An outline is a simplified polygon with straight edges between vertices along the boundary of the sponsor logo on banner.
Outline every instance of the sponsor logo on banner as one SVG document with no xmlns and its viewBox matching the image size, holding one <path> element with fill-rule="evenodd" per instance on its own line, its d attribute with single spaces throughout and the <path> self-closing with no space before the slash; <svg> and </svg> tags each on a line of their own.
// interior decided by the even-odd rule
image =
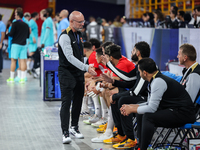
<svg viewBox="0 0 200 150">
<path fill-rule="evenodd" d="M 181 45 L 185 43 L 188 43 L 188 38 L 182 34 L 181 35 Z"/>
</svg>

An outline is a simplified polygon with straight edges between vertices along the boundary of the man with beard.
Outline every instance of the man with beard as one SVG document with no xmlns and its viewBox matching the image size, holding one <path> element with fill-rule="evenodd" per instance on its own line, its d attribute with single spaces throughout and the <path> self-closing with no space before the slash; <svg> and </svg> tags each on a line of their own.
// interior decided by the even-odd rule
<svg viewBox="0 0 200 150">
<path fill-rule="evenodd" d="M 83 52 L 81 32 L 85 21 L 82 13 L 78 11 L 74 11 L 69 15 L 70 25 L 66 30 L 62 32 L 58 40 L 59 67 L 58 70 L 59 79 L 61 92 L 61 96 L 62 104 L 60 112 L 61 124 L 63 135 L 63 144 L 68 144 L 71 142 L 71 138 L 69 137 L 69 133 L 73 135 L 77 138 L 84 138 L 84 136 L 79 132 L 78 125 L 79 118 L 82 104 L 82 100 L 84 93 L 84 71 L 88 71 L 92 75 L 97 75 L 91 64 L 90 66 L 83 63 Z M 70 106 L 73 99 L 71 114 L 71 126 L 69 130 L 70 110 Z"/>
<path fill-rule="evenodd" d="M 104 56 L 104 61 L 107 62 L 107 66 L 110 69 L 117 75 L 124 80 L 129 82 L 118 81 L 111 78 L 104 74 L 102 76 L 104 79 L 106 81 L 117 87 L 130 88 L 128 91 L 120 92 L 110 97 L 111 108 L 116 128 L 117 127 L 118 131 L 118 135 L 109 139 L 104 140 L 103 142 L 107 144 L 116 144 L 112 146 L 117 149 L 125 149 L 134 147 L 137 143 L 137 141 L 135 138 L 133 131 L 133 125 L 132 121 L 133 115 L 125 116 L 121 115 L 120 110 L 119 110 L 123 104 L 135 104 L 141 101 L 146 101 L 147 97 L 148 94 L 147 89 L 148 82 L 141 78 L 139 73 L 137 64 L 140 59 L 147 57 L 151 56 L 150 55 L 150 48 L 147 42 L 142 41 L 144 42 L 140 42 L 136 43 L 134 48 L 132 51 L 132 59 L 136 64 L 136 68 L 129 73 L 126 73 L 116 68 L 109 62 L 108 63 L 107 60 Z M 135 72 L 136 72 L 137 80 L 135 81 L 131 78 L 134 73 Z M 123 75 L 127 76 L 125 77 L 121 76 Z M 125 142 L 121 142 L 124 141 L 125 139 Z"/>
</svg>

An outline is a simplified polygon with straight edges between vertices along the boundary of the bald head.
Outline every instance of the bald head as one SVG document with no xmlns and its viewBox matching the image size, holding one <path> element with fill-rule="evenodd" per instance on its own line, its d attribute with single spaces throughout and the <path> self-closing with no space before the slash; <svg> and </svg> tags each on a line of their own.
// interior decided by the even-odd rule
<svg viewBox="0 0 200 150">
<path fill-rule="evenodd" d="M 70 14 L 69 18 L 70 24 L 71 29 L 72 27 L 73 32 L 80 31 L 83 29 L 84 21 L 85 23 L 84 17 L 82 13 L 78 11 L 74 11 Z"/>
<path fill-rule="evenodd" d="M 78 19 L 83 17 L 84 18 L 82 13 L 78 11 L 74 11 L 70 14 L 69 19 L 70 20 L 80 20 Z"/>
<path fill-rule="evenodd" d="M 60 12 L 60 17 L 65 18 L 67 18 L 69 13 L 68 10 L 65 9 Z"/>
</svg>

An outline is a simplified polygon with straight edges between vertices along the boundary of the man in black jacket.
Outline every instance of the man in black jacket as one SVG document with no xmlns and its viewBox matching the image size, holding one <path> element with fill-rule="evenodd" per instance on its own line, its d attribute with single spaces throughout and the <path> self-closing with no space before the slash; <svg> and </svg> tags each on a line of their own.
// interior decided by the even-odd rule
<svg viewBox="0 0 200 150">
<path fill-rule="evenodd" d="M 84 92 L 84 71 L 88 71 L 91 75 L 97 75 L 92 66 L 87 65 L 83 63 L 83 51 L 81 31 L 85 22 L 84 17 L 82 13 L 78 11 L 73 11 L 69 17 L 70 25 L 66 30 L 62 32 L 59 38 L 58 46 L 59 62 L 59 66 L 58 70 L 61 93 L 62 106 L 60 111 L 61 125 L 63 136 L 63 144 L 70 143 L 71 139 L 69 136 L 69 132 L 77 138 L 84 138 L 82 134 L 78 131 L 78 122 L 82 104 L 82 100 Z M 69 128 L 70 110 L 71 100 L 73 100 L 72 108 L 71 113 L 72 117 L 70 130 Z"/>
<path fill-rule="evenodd" d="M 150 58 L 143 58 L 138 63 L 138 68 L 141 77 L 145 80 L 149 82 L 148 90 L 149 90 L 148 96 L 148 100 L 146 103 L 126 105 L 123 105 L 120 110 L 123 115 L 128 115 L 131 113 L 137 113 L 137 129 L 139 141 L 139 146 L 140 150 L 146 150 L 151 141 L 154 133 L 155 127 L 176 128 L 188 123 L 194 123 L 195 119 L 195 109 L 194 105 L 190 96 L 183 86 L 176 81 L 164 75 L 158 70 L 156 65 L 154 61 Z"/>
</svg>

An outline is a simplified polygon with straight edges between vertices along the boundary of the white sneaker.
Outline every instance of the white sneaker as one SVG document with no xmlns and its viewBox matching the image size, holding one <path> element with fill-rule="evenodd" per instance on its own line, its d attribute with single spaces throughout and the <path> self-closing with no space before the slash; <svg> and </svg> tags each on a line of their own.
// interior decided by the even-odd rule
<svg viewBox="0 0 200 150">
<path fill-rule="evenodd" d="M 86 120 L 83 120 L 83 124 L 84 123 L 88 125 L 92 124 L 89 122 L 89 119 Z"/>
<path fill-rule="evenodd" d="M 80 132 L 78 129 L 78 126 L 72 126 L 74 127 L 70 127 L 69 132 L 71 134 L 77 138 L 79 139 L 83 139 L 84 137 Z"/>
<path fill-rule="evenodd" d="M 95 123 L 101 119 L 95 114 L 91 119 L 89 119 L 90 124 L 91 123 Z"/>
<path fill-rule="evenodd" d="M 95 123 L 90 124 L 94 127 L 98 127 L 97 128 L 101 125 L 105 124 L 108 120 L 105 118 L 101 118 L 100 120 Z"/>
<path fill-rule="evenodd" d="M 82 117 L 84 117 L 83 123 L 90 125 L 91 123 L 88 121 L 94 117 L 95 116 L 91 116 L 87 115 Z"/>
<path fill-rule="evenodd" d="M 80 113 L 80 117 L 84 117 L 89 116 L 89 111 L 84 111 Z"/>
<path fill-rule="evenodd" d="M 100 136 L 92 139 L 91 138 L 91 142 L 96 143 L 103 143 L 103 140 L 109 139 L 113 137 L 113 134 L 112 134 L 109 136 L 108 137 L 105 133 Z"/>
<path fill-rule="evenodd" d="M 87 111 L 86 113 L 84 113 L 82 117 L 83 117 L 84 120 L 90 117 L 90 115 Z"/>
<path fill-rule="evenodd" d="M 67 144 L 71 143 L 72 140 L 71 139 L 69 136 L 69 132 L 64 132 L 63 137 L 63 144 Z"/>
</svg>

